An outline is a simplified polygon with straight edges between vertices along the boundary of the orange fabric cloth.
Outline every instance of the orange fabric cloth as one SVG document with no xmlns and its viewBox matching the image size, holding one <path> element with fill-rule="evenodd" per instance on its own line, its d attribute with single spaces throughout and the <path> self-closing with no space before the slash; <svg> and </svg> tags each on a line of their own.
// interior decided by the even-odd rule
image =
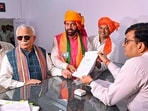
<svg viewBox="0 0 148 111">
<path fill-rule="evenodd" d="M 69 96 L 67 84 L 67 82 L 63 81 L 61 84 L 60 93 L 60 97 L 61 99 L 65 99 L 68 100 Z"/>
<path fill-rule="evenodd" d="M 84 23 L 84 18 L 85 17 L 81 16 L 81 14 L 72 10 L 68 10 L 65 14 L 64 19 L 64 23 L 67 21 L 71 21 L 76 22 L 78 28 L 80 31 L 83 27 Z"/>
<path fill-rule="evenodd" d="M 16 56 L 17 62 L 18 72 L 20 77 L 20 81 L 25 82 L 29 81 L 30 79 L 29 75 L 31 75 L 29 73 L 27 60 L 24 54 L 20 49 L 20 47 L 17 47 L 16 50 Z M 45 58 L 41 50 L 38 46 L 34 45 L 34 49 L 37 53 L 37 54 L 41 68 L 42 75 L 42 79 L 46 79 L 47 77 L 47 73 L 46 75 L 47 71 L 46 64 L 47 66 Z"/>
<path fill-rule="evenodd" d="M 103 51 L 105 54 L 109 54 L 111 52 L 112 48 L 112 42 L 110 37 L 109 36 L 106 40 L 106 41 Z"/>
<path fill-rule="evenodd" d="M 100 27 L 102 25 L 107 25 L 109 29 L 111 35 L 112 32 L 114 32 L 114 30 L 118 30 L 119 24 L 119 23 L 112 20 L 108 17 L 103 17 L 99 19 L 98 22 L 98 26 Z M 103 51 L 105 54 L 109 54 L 111 52 L 112 46 L 112 42 L 110 37 L 108 37 L 105 44 Z"/>
<path fill-rule="evenodd" d="M 119 23 L 112 20 L 108 17 L 102 17 L 102 18 L 98 20 L 98 26 L 105 25 L 107 25 L 109 27 L 110 35 L 114 30 L 118 30 L 119 24 Z"/>
</svg>

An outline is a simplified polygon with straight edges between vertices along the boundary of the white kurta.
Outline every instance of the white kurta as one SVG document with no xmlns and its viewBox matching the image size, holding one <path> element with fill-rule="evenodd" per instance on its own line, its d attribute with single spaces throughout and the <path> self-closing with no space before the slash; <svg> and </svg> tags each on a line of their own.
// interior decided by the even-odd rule
<svg viewBox="0 0 148 111">
<path fill-rule="evenodd" d="M 147 68 L 148 62 L 148 52 L 141 56 L 132 58 L 126 61 L 124 65 L 123 65 L 121 69 L 113 64 L 114 63 L 110 63 L 108 66 L 108 68 L 111 72 L 115 78 L 115 79 L 114 83 L 106 85 L 107 86 L 101 85 L 104 84 L 101 80 L 97 80 L 91 83 L 90 85 L 92 89 L 91 90 L 93 95 L 99 99 L 105 104 L 108 105 L 112 105 L 116 104 L 120 101 L 124 99 L 126 99 L 128 104 L 128 107 L 130 111 L 148 111 L 148 66 Z"/>
<path fill-rule="evenodd" d="M 104 43 L 100 43 L 99 39 L 99 35 L 95 36 L 88 39 L 92 39 L 90 40 L 93 50 L 100 52 L 103 52 L 104 46 L 105 44 L 105 40 Z M 107 56 L 113 63 L 114 61 L 115 53 L 115 49 L 116 47 L 114 43 L 112 41 L 112 46 L 111 51 Z M 107 67 L 102 61 L 101 66 L 101 68 L 97 70 L 102 71 L 103 71 L 107 69 Z"/>
<path fill-rule="evenodd" d="M 12 79 L 13 75 L 13 70 L 11 64 L 9 63 L 7 55 L 5 55 L 2 62 L 3 65 L 2 65 L 0 73 L 0 85 L 6 88 L 13 88 L 20 87 L 24 85 L 24 82 L 17 81 Z M 46 58 L 48 71 L 50 71 L 53 77 L 54 76 L 56 75 L 56 76 L 60 75 L 58 76 L 62 75 L 62 69 L 56 68 L 52 65 L 52 62 L 50 58 L 46 52 Z"/>
<path fill-rule="evenodd" d="M 0 69 L 1 71 L 1 66 L 2 60 L 4 56 L 6 53 L 7 52 L 15 47 L 11 44 L 6 42 L 4 42 L 0 41 L 0 46 L 1 44 L 2 49 L 0 49 Z"/>
</svg>

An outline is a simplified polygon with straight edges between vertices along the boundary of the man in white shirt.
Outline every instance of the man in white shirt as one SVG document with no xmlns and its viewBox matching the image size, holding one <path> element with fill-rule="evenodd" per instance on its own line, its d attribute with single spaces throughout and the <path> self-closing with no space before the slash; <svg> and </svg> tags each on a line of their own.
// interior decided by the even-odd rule
<svg viewBox="0 0 148 111">
<path fill-rule="evenodd" d="M 100 52 L 104 52 L 111 61 L 114 62 L 114 59 L 116 47 L 112 40 L 111 39 L 110 35 L 116 30 L 119 28 L 119 23 L 113 20 L 108 17 L 101 17 L 98 21 L 98 35 L 90 38 L 88 39 L 91 39 L 91 44 L 93 48 L 93 50 Z M 99 77 L 101 73 L 107 69 L 107 66 L 102 62 L 98 62 L 96 65 L 95 69 L 94 70 L 91 75 L 92 75 L 92 76 L 94 79 Z"/>
<path fill-rule="evenodd" d="M 116 104 L 120 101 L 126 99 L 127 101 L 129 111 L 148 111 L 148 70 L 147 66 L 148 60 L 148 23 L 139 23 L 132 25 L 126 30 L 125 35 L 125 40 L 123 44 L 123 46 L 125 50 L 125 55 L 129 58 L 122 67 L 118 67 L 109 60 L 105 54 L 101 53 L 99 53 L 99 57 L 108 67 L 108 68 L 113 75 L 115 79 L 114 83 L 108 84 L 107 82 L 100 80 L 93 81 L 91 77 L 89 76 L 85 76 L 82 78 L 82 82 L 88 84 L 90 84 L 92 94 L 97 98 L 103 102 L 105 104 L 110 106 Z"/>
<path fill-rule="evenodd" d="M 6 42 L 4 42 L 0 41 L 0 71 L 1 69 L 1 65 L 3 58 L 6 53 L 7 52 L 15 47 L 11 44 Z"/>
</svg>

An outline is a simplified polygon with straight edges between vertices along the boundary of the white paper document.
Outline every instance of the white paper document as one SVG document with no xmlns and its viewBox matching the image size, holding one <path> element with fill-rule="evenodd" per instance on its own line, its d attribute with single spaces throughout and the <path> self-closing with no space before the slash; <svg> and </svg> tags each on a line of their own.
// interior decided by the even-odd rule
<svg viewBox="0 0 148 111">
<path fill-rule="evenodd" d="M 27 100 L 23 101 L 25 100 L 20 101 L 16 101 L 6 100 L 0 100 L 0 111 L 39 111 L 39 106 L 36 106 L 29 104 Z"/>
<path fill-rule="evenodd" d="M 93 69 L 95 65 L 97 57 L 98 57 L 98 53 L 97 55 L 98 51 L 87 51 L 89 52 L 85 52 L 85 54 L 82 60 L 81 61 L 81 62 L 77 69 L 73 74 L 73 76 L 80 78 L 84 75 L 88 75 Z"/>
<path fill-rule="evenodd" d="M 31 111 L 30 107 L 28 103 L 28 101 L 14 101 L 4 100 L 0 100 L 0 111 Z"/>
</svg>

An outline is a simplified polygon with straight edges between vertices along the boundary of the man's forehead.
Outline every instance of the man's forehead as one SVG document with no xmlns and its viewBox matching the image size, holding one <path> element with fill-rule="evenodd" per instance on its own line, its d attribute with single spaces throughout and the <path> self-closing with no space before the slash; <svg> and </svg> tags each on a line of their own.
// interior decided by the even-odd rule
<svg viewBox="0 0 148 111">
<path fill-rule="evenodd" d="M 75 23 L 75 21 L 67 21 L 64 23 Z"/>
<path fill-rule="evenodd" d="M 135 34 L 135 32 L 136 31 L 133 30 L 129 31 L 126 35 L 126 37 L 134 38 Z"/>
<path fill-rule="evenodd" d="M 18 34 L 23 33 L 31 34 L 32 32 L 30 29 L 26 28 L 21 28 L 18 30 Z"/>
<path fill-rule="evenodd" d="M 103 24 L 98 27 L 105 28 L 109 28 L 107 24 Z"/>
</svg>

